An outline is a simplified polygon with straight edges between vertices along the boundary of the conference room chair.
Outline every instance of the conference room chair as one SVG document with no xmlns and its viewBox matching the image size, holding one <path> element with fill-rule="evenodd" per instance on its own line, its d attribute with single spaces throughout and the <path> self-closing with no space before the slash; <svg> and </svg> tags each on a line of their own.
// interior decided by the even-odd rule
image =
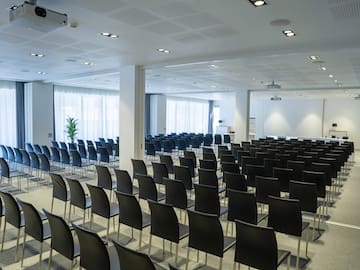
<svg viewBox="0 0 360 270">
<path fill-rule="evenodd" d="M 155 159 L 156 153 L 155 147 L 154 143 L 150 142 L 147 142 L 145 145 L 145 151 L 147 152 L 145 152 L 147 156 L 152 156 L 153 158 L 154 159 Z"/>
<path fill-rule="evenodd" d="M 326 176 L 324 172 L 310 171 L 304 170 L 303 173 L 303 182 L 313 183 L 316 184 L 317 188 L 317 197 L 322 199 L 322 214 L 320 215 L 323 215 L 328 212 L 327 207 L 328 209 L 328 198 L 326 194 L 326 187 L 325 178 Z"/>
<path fill-rule="evenodd" d="M 193 191 L 193 181 L 192 177 L 191 170 L 188 166 L 175 166 L 174 164 L 174 177 L 177 181 L 178 180 L 182 181 L 187 191 L 188 189 L 189 193 L 192 189 Z"/>
<path fill-rule="evenodd" d="M 88 159 L 87 151 L 85 145 L 86 144 L 78 144 L 78 148 L 80 155 L 82 159 Z"/>
<path fill-rule="evenodd" d="M 53 147 L 59 149 L 60 147 L 57 141 L 53 141 L 51 142 L 52 146 Z"/>
<path fill-rule="evenodd" d="M 250 269 L 250 267 L 262 270 L 276 270 L 287 259 L 287 270 L 290 269 L 291 252 L 279 249 L 278 249 L 276 237 L 274 230 L 271 228 L 263 227 L 237 220 L 236 221 L 236 240 L 234 262 L 233 270 L 235 270 L 237 264 L 242 264 L 247 265 Z"/>
<path fill-rule="evenodd" d="M 83 224 L 85 224 L 86 210 L 90 209 L 91 207 L 91 198 L 87 195 L 86 194 L 81 184 L 78 180 L 74 179 L 66 178 L 67 182 L 69 186 L 70 194 L 70 200 L 68 218 L 69 222 L 71 219 L 71 206 L 79 208 L 83 210 Z"/>
<path fill-rule="evenodd" d="M 132 195 L 136 195 L 139 193 L 139 189 L 133 185 L 133 182 L 127 170 L 114 169 L 115 174 L 116 178 L 116 189 L 119 193 L 120 192 Z"/>
<path fill-rule="evenodd" d="M 5 177 L 8 181 L 8 184 L 12 185 L 12 179 L 17 179 L 18 188 L 20 191 L 21 187 L 21 177 L 24 176 L 24 173 L 19 171 L 11 171 L 7 161 L 3 158 L 0 158 L 0 163 L 1 173 L 0 182 L 1 184 L 3 180 Z"/>
<path fill-rule="evenodd" d="M 265 168 L 263 165 L 259 165 L 247 164 L 246 167 L 246 173 L 244 173 L 246 176 L 247 185 L 251 187 L 256 187 L 256 185 L 255 178 L 258 176 L 265 176 Z"/>
<path fill-rule="evenodd" d="M 95 145 L 89 145 L 89 143 L 87 148 L 88 152 L 88 157 L 89 161 L 95 164 L 99 163 L 98 162 L 98 154 L 94 146 Z"/>
<path fill-rule="evenodd" d="M 15 155 L 15 160 L 16 166 L 15 168 L 20 171 L 22 171 L 22 166 L 23 160 L 21 152 L 18 148 L 13 148 Z"/>
<path fill-rule="evenodd" d="M 204 159 L 202 160 L 209 160 L 216 161 L 217 163 L 217 158 L 214 152 L 203 152 L 202 158 Z"/>
<path fill-rule="evenodd" d="M 264 158 L 263 165 L 264 163 L 265 175 L 265 176 L 270 177 L 274 176 L 273 175 L 273 168 L 278 167 L 279 167 L 280 163 L 280 161 L 279 159 L 269 158 Z"/>
<path fill-rule="evenodd" d="M 64 142 L 60 142 L 60 149 L 66 149 L 64 150 L 68 151 L 68 147 L 66 143 Z"/>
<path fill-rule="evenodd" d="M 172 156 L 168 155 L 160 155 L 160 163 L 162 163 L 166 165 L 167 169 L 169 174 L 174 174 L 174 170 L 173 168 L 174 164 L 173 161 Z"/>
<path fill-rule="evenodd" d="M 301 181 L 303 178 L 303 170 L 305 170 L 305 163 L 304 161 L 296 160 L 288 160 L 287 164 L 287 168 L 294 170 L 293 171 L 293 175 L 292 180 L 299 181 Z"/>
<path fill-rule="evenodd" d="M 189 261 L 190 253 L 190 248 L 196 249 L 198 251 L 197 256 L 197 261 L 199 261 L 199 251 L 205 252 L 205 264 L 207 264 L 207 253 L 215 256 L 220 257 L 219 269 L 221 270 L 222 266 L 223 256 L 225 252 L 235 245 L 235 238 L 226 236 L 224 236 L 223 231 L 221 224 L 217 215 L 202 213 L 190 210 L 188 210 L 189 224 L 189 238 L 187 254 L 186 267 L 185 269 L 188 270 Z"/>
<path fill-rule="evenodd" d="M 47 145 L 43 145 L 41 146 L 42 150 L 42 153 L 46 155 L 45 156 L 49 159 L 47 160 L 51 160 L 51 154 L 49 149 Z"/>
<path fill-rule="evenodd" d="M 198 175 L 195 172 L 195 166 L 194 162 L 192 158 L 179 157 L 179 162 L 180 166 L 184 166 L 189 168 L 190 169 L 191 177 L 194 177 Z"/>
<path fill-rule="evenodd" d="M 157 202 L 165 200 L 165 194 L 157 190 L 155 182 L 151 176 L 140 175 L 138 176 L 139 190 L 139 199 L 157 201 Z"/>
<path fill-rule="evenodd" d="M 269 201 L 269 196 L 280 197 L 280 182 L 278 178 L 268 177 L 256 176 L 255 183 L 256 187 L 256 191 L 255 193 L 256 197 L 256 201 L 262 206 L 264 205 L 268 205 Z"/>
<path fill-rule="evenodd" d="M 33 147 L 31 143 L 25 143 L 25 150 L 29 152 L 34 152 L 34 151 Z"/>
<path fill-rule="evenodd" d="M 49 174 L 51 179 L 52 185 L 52 195 L 51 208 L 51 212 L 53 212 L 54 200 L 55 199 L 64 202 L 64 218 L 66 218 L 67 203 L 70 201 L 70 191 L 68 191 L 65 180 L 63 178 L 60 174 L 50 173 Z"/>
<path fill-rule="evenodd" d="M 141 175 L 147 175 L 147 169 L 144 161 L 143 160 L 135 159 L 131 159 L 133 170 L 133 179 L 139 179 L 137 178 Z"/>
<path fill-rule="evenodd" d="M 225 190 L 225 188 L 219 186 L 219 180 L 217 175 L 216 170 L 204 169 L 200 169 L 202 168 L 198 169 L 199 177 L 199 184 L 204 185 L 212 186 L 217 188 L 219 193 L 223 193 Z"/>
<path fill-rule="evenodd" d="M 294 170 L 289 168 L 285 168 L 279 167 L 280 168 L 274 167 L 273 170 L 273 177 L 278 179 L 280 183 L 280 191 L 283 192 L 289 192 L 289 185 L 290 181 L 294 179 L 293 174 L 294 176 Z"/>
<path fill-rule="evenodd" d="M 227 213 L 228 209 L 227 207 L 220 204 L 220 200 L 218 190 L 216 187 L 204 185 L 196 184 L 194 185 L 195 189 L 195 211 L 200 212 L 217 215 L 219 217 Z"/>
<path fill-rule="evenodd" d="M 166 164 L 162 163 L 154 162 L 152 162 L 153 174 L 153 178 L 156 184 L 158 184 L 160 189 L 160 185 L 163 185 L 163 179 L 164 177 L 167 178 L 169 177 L 169 175 Z"/>
<path fill-rule="evenodd" d="M 61 162 L 59 148 L 53 147 L 53 146 L 49 149 L 51 149 L 51 153 L 53 153 L 51 155 L 52 159 L 51 160 L 55 163 L 56 163 L 60 164 Z"/>
<path fill-rule="evenodd" d="M 35 144 L 33 145 L 34 151 L 36 154 L 40 154 L 43 153 L 41 148 L 39 144 Z"/>
<path fill-rule="evenodd" d="M 112 200 L 112 196 L 113 190 L 115 190 L 117 186 L 117 183 L 112 181 L 112 177 L 110 171 L 108 167 L 100 165 L 95 165 L 96 170 L 97 174 L 97 186 L 104 189 L 108 190 L 110 194 L 110 201 Z"/>
<path fill-rule="evenodd" d="M 247 173 L 246 168 L 247 165 L 249 164 L 253 165 L 257 165 L 257 161 L 255 157 L 251 156 L 242 156 L 241 159 L 240 163 L 241 169 L 242 174 L 246 174 Z"/>
<path fill-rule="evenodd" d="M 221 171 L 224 173 L 225 172 L 240 173 L 240 168 L 238 164 L 236 163 L 223 162 L 221 165 Z"/>
<path fill-rule="evenodd" d="M 22 158 L 23 172 L 28 176 L 30 176 L 32 172 L 31 167 L 31 161 L 29 153 L 26 150 L 22 149 L 21 150 Z"/>
<path fill-rule="evenodd" d="M 199 168 L 206 169 L 218 170 L 217 169 L 217 161 L 215 160 L 208 160 L 200 159 L 199 162 Z"/>
<path fill-rule="evenodd" d="M 228 191 L 229 189 L 242 191 L 247 191 L 247 183 L 244 175 L 240 174 L 241 173 L 224 172 L 223 175 L 223 180 L 226 186 L 226 191 L 225 195 L 227 198 L 228 194 Z"/>
<path fill-rule="evenodd" d="M 215 134 L 214 137 L 214 144 L 217 145 L 221 145 L 222 143 L 222 136 L 219 134 Z"/>
</svg>

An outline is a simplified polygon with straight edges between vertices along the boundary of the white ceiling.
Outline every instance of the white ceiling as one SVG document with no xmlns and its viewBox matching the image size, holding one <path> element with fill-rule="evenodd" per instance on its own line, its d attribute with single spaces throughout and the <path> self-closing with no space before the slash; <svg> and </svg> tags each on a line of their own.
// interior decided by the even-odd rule
<svg viewBox="0 0 360 270">
<path fill-rule="evenodd" d="M 360 31 L 356 30 L 356 25 L 360 25 L 360 0 L 268 0 L 269 5 L 256 9 L 246 0 L 108 0 L 104 1 L 92 0 L 38 0 L 38 5 L 69 14 L 69 22 L 77 24 L 77 28 L 67 27 L 48 33 L 44 33 L 13 25 L 8 22 L 8 7 L 14 4 L 20 4 L 22 0 L 1 0 L 0 5 L 0 78 L 5 79 L 26 81 L 41 80 L 69 85 L 115 89 L 119 88 L 119 69 L 122 65 L 137 64 L 146 66 L 146 92 L 151 93 L 187 94 L 192 93 L 225 92 L 243 89 L 262 90 L 273 80 L 282 86 L 283 92 L 292 94 L 310 89 L 316 89 L 313 93 L 321 94 L 355 92 L 360 88 Z M 328 71 L 322 71 L 319 64 L 313 64 L 308 55 L 318 55 Z M 118 34 L 120 38 L 115 40 L 107 39 L 99 35 L 100 31 Z M 269 23 L 277 19 L 291 20 L 288 26 L 274 26 Z M 281 31 L 289 28 L 296 32 L 296 38 L 286 38 Z M 29 56 L 32 52 L 43 53 L 47 56 L 40 59 Z M 159 53 L 156 48 L 166 48 L 172 52 L 169 54 Z M 94 62 L 92 66 L 84 65 L 83 62 Z M 47 75 L 39 75 L 38 71 L 46 71 Z M 340 89 L 340 91 L 326 91 L 326 89 Z M 335 78 L 329 78 L 328 74 L 333 74 Z"/>
</svg>

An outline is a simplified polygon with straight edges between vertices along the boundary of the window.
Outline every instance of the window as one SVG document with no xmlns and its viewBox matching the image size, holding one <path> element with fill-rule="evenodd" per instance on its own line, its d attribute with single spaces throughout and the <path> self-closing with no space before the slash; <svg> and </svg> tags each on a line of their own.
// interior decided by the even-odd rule
<svg viewBox="0 0 360 270">
<path fill-rule="evenodd" d="M 13 147 L 17 146 L 17 137 L 16 116 L 16 87 L 15 82 L 0 81 L 0 144 Z"/>
<path fill-rule="evenodd" d="M 196 101 L 187 99 L 173 98 L 167 98 L 166 113 L 166 133 L 180 133 L 184 132 L 205 133 L 205 135 L 208 131 L 209 111 L 209 101 Z"/>
<path fill-rule="evenodd" d="M 72 117 L 78 120 L 78 128 L 79 130 L 76 138 L 87 140 L 98 140 L 99 137 L 108 138 L 116 138 L 119 134 L 119 92 L 106 90 L 91 89 L 60 86 L 55 86 L 54 99 L 55 123 L 55 128 L 56 140 L 61 141 L 69 141 L 65 132 L 66 118 Z"/>
</svg>

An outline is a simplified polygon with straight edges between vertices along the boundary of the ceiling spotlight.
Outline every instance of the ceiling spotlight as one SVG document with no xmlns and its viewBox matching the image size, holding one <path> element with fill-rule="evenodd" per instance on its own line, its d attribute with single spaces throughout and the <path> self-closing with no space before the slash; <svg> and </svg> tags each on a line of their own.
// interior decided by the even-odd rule
<svg viewBox="0 0 360 270">
<path fill-rule="evenodd" d="M 162 48 L 157 49 L 158 52 L 160 52 L 168 54 L 171 52 L 169 50 Z"/>
<path fill-rule="evenodd" d="M 333 78 L 334 77 L 331 73 L 329 76 L 329 78 Z"/>
<path fill-rule="evenodd" d="M 41 58 L 45 56 L 44 54 L 40 53 L 31 53 L 31 56 Z"/>
<path fill-rule="evenodd" d="M 338 83 L 338 79 L 337 81 L 335 78 L 334 83 Z"/>
<path fill-rule="evenodd" d="M 328 69 L 325 67 L 321 67 L 322 70 L 325 71 Z"/>
<path fill-rule="evenodd" d="M 13 5 L 8 9 L 12 10 L 16 10 L 18 7 L 19 6 Z"/>
<path fill-rule="evenodd" d="M 210 68 L 211 68 L 215 69 L 219 67 L 219 66 L 213 64 L 208 66 Z"/>
<path fill-rule="evenodd" d="M 290 30 L 286 30 L 282 31 L 285 36 L 288 37 L 294 37 L 296 35 L 294 31 Z"/>
<path fill-rule="evenodd" d="M 46 75 L 48 73 L 41 71 L 37 72 L 39 75 Z"/>
<path fill-rule="evenodd" d="M 119 35 L 110 33 L 108 32 L 103 32 L 101 33 L 100 34 L 100 35 L 106 37 L 106 38 L 110 38 L 114 39 L 119 38 Z"/>
<path fill-rule="evenodd" d="M 315 61 L 316 59 L 317 61 L 318 57 L 313 55 L 309 57 L 310 59 Z"/>
<path fill-rule="evenodd" d="M 95 64 L 92 62 L 84 62 L 84 65 L 93 66 Z"/>
<path fill-rule="evenodd" d="M 248 1 L 256 7 L 258 7 L 263 6 L 267 4 L 264 0 L 250 0 Z"/>
</svg>

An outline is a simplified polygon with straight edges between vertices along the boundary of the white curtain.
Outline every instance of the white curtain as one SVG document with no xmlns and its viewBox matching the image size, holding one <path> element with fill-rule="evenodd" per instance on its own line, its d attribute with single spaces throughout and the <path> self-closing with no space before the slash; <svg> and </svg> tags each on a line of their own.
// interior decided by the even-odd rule
<svg viewBox="0 0 360 270">
<path fill-rule="evenodd" d="M 178 133 L 187 132 L 202 133 L 206 134 L 208 131 L 209 105 L 209 101 L 197 101 L 189 99 L 185 99 L 169 97 L 168 96 L 166 104 L 166 133 Z"/>
<path fill-rule="evenodd" d="M 0 144 L 8 146 L 16 147 L 17 145 L 16 108 L 16 86 L 15 82 L 0 81 Z"/>
<path fill-rule="evenodd" d="M 82 88 L 61 86 L 56 85 L 54 94 L 55 128 L 56 140 L 61 141 L 69 141 L 65 132 L 66 120 L 68 117 L 72 117 L 78 120 L 78 128 L 79 130 L 76 138 L 87 140 L 98 140 L 99 137 L 115 139 L 119 134 L 119 92 L 115 91 Z"/>
</svg>

